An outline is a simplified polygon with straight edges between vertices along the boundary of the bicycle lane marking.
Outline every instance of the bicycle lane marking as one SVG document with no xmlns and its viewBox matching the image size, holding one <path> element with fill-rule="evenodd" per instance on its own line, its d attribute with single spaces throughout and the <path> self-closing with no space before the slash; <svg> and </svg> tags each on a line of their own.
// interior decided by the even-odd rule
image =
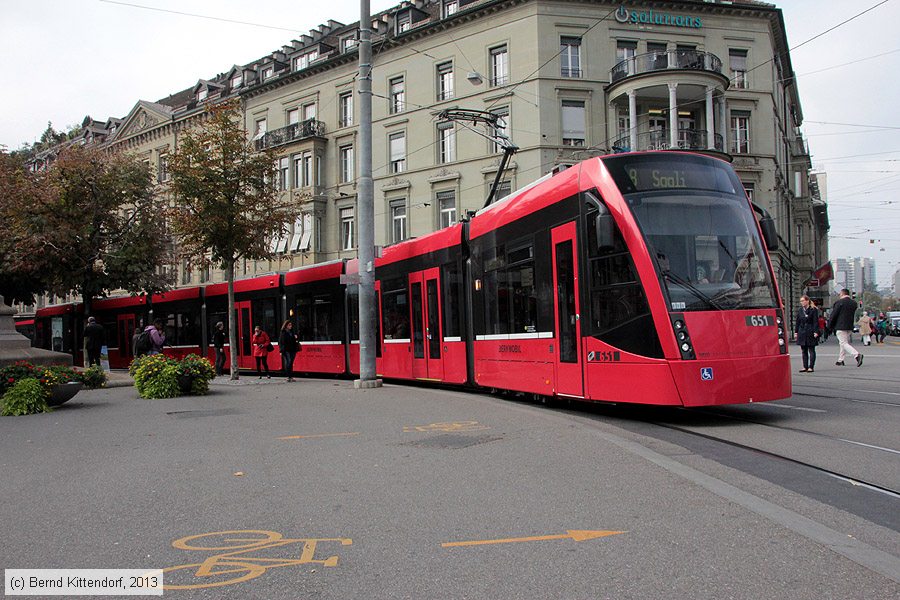
<svg viewBox="0 0 900 600">
<path fill-rule="evenodd" d="M 281 533 L 262 530 L 230 530 L 189 536 L 173 541 L 172 546 L 180 550 L 199 551 L 231 550 L 207 557 L 203 562 L 178 565 L 163 569 L 164 574 L 182 570 L 194 570 L 193 577 L 200 578 L 227 577 L 223 580 L 189 584 L 164 584 L 165 590 L 210 588 L 236 584 L 261 576 L 270 568 L 318 564 L 328 567 L 337 567 L 339 557 L 335 555 L 319 559 L 315 558 L 317 544 L 325 542 L 336 542 L 343 546 L 352 545 L 352 538 L 284 538 Z M 247 554 L 302 544 L 300 558 L 271 558 L 263 556 L 251 556 Z M 199 546 L 194 540 L 210 539 Z M 215 536 L 222 536 L 218 541 Z"/>
</svg>

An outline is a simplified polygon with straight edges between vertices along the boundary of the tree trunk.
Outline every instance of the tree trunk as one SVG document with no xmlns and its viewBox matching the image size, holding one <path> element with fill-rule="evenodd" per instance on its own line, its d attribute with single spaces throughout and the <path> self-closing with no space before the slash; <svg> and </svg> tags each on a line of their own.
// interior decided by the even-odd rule
<svg viewBox="0 0 900 600">
<path fill-rule="evenodd" d="M 235 307 L 234 286 L 234 279 L 235 259 L 231 258 L 225 263 L 226 269 L 227 293 L 228 321 L 230 353 L 230 379 L 234 381 L 239 379 L 238 357 L 238 348 L 237 323 Z"/>
</svg>

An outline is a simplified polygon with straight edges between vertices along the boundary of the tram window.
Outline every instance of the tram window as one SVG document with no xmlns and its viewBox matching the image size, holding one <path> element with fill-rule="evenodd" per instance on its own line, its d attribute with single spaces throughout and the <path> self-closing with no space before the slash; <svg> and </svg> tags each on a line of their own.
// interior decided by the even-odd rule
<svg viewBox="0 0 900 600">
<path fill-rule="evenodd" d="M 460 287 L 462 283 L 462 279 L 459 264 L 455 261 L 442 266 L 441 271 L 441 280 L 443 288 L 443 305 L 444 337 L 460 337 Z"/>
<path fill-rule="evenodd" d="M 599 250 L 596 243 L 594 222 L 598 214 L 596 210 L 587 212 L 585 229 L 588 236 L 588 248 L 590 272 L 589 291 L 591 315 L 589 333 L 620 349 L 640 355 L 659 358 L 663 357 L 661 347 L 644 290 L 638 278 L 632 259 L 619 229 L 615 228 L 612 248 Z"/>
<path fill-rule="evenodd" d="M 359 313 L 359 285 L 347 286 L 348 315 L 349 321 L 349 330 L 350 340 L 360 340 Z"/>
<path fill-rule="evenodd" d="M 342 339 L 342 334 L 340 330 L 342 319 L 337 318 L 334 312 L 339 304 L 335 302 L 332 294 L 318 294 L 311 296 L 298 296 L 295 301 L 295 306 L 293 310 L 293 315 L 297 325 L 298 334 L 301 341 L 338 341 Z"/>
<path fill-rule="evenodd" d="M 111 347 L 117 347 L 116 344 L 118 343 L 117 328 L 117 324 L 105 322 L 102 325 L 104 329 L 104 341 L 108 348 Z"/>
<path fill-rule="evenodd" d="M 216 331 L 216 324 L 221 321 L 224 325 L 224 333 L 226 337 L 225 344 L 229 343 L 229 324 L 227 311 L 223 310 L 219 311 L 207 311 L 207 328 L 210 338 L 207 343 L 212 344 L 213 336 Z"/>
<path fill-rule="evenodd" d="M 272 341 L 277 341 L 280 331 L 280 325 L 277 321 L 276 302 L 276 298 L 262 298 L 251 302 L 252 313 L 252 327 L 260 326 L 268 335 Z"/>
<path fill-rule="evenodd" d="M 407 285 L 403 278 L 382 281 L 383 329 L 385 340 L 410 339 L 410 321 Z"/>
<path fill-rule="evenodd" d="M 523 241 L 506 247 L 498 246 L 491 257 L 486 255 L 484 279 L 485 316 L 488 334 L 536 333 L 538 307 L 535 280 L 534 249 L 530 236 L 527 242 Z"/>
</svg>

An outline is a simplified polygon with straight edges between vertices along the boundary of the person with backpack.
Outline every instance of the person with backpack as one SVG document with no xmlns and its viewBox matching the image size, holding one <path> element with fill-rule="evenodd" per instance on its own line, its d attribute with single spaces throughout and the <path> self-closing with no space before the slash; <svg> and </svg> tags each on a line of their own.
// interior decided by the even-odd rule
<svg viewBox="0 0 900 600">
<path fill-rule="evenodd" d="M 153 324 L 146 327 L 137 341 L 135 348 L 135 355 L 138 356 L 145 354 L 152 355 L 162 353 L 163 347 L 165 343 L 165 335 L 163 321 L 157 318 Z"/>
</svg>

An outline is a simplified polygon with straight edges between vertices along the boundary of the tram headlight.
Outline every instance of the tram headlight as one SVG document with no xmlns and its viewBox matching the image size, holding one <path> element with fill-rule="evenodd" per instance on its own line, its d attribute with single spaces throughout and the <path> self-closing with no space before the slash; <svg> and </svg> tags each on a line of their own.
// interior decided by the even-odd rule
<svg viewBox="0 0 900 600">
<path fill-rule="evenodd" d="M 679 342 L 684 342 L 686 341 L 688 337 L 686 332 L 682 330 L 677 332 L 676 336 Z"/>
<path fill-rule="evenodd" d="M 780 346 L 784 346 L 785 345 L 785 341 L 784 341 L 783 337 L 779 337 L 778 342 Z"/>
<path fill-rule="evenodd" d="M 784 333 L 784 329 L 781 327 L 778 328 L 778 333 L 779 337 L 783 337 Z"/>
<path fill-rule="evenodd" d="M 686 353 L 691 351 L 691 347 L 689 343 L 685 342 L 681 344 L 681 350 Z"/>
<path fill-rule="evenodd" d="M 676 331 L 680 331 L 684 329 L 684 322 L 680 320 L 675 320 L 673 324 L 674 327 Z"/>
<path fill-rule="evenodd" d="M 783 324 L 783 320 L 781 316 L 776 316 L 776 322 L 778 326 L 781 326 Z"/>
</svg>

